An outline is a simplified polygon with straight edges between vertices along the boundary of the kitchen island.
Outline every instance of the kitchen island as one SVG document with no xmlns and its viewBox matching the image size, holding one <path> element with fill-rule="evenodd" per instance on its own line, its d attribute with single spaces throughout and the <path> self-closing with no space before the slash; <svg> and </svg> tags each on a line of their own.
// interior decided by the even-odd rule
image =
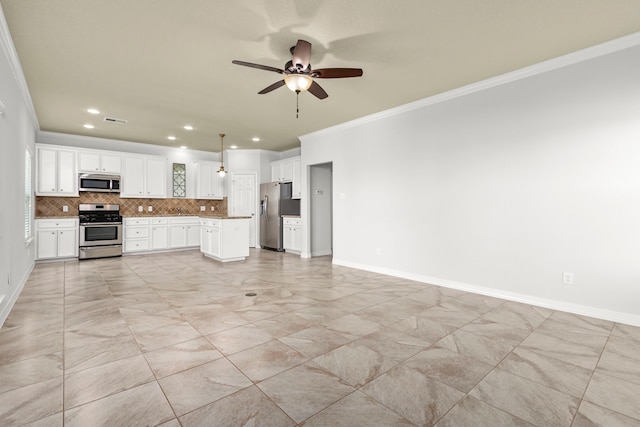
<svg viewBox="0 0 640 427">
<path fill-rule="evenodd" d="M 221 262 L 239 261 L 245 259 L 249 254 L 249 225 L 250 217 L 211 217 L 200 217 L 200 250 L 205 256 Z"/>
</svg>

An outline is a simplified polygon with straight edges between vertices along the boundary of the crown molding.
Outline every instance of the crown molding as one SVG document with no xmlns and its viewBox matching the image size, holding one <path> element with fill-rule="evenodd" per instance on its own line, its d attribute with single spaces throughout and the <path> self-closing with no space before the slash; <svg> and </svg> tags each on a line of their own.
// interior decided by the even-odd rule
<svg viewBox="0 0 640 427">
<path fill-rule="evenodd" d="M 583 49 L 510 72 L 464 86 L 426 98 L 376 113 L 314 132 L 300 136 L 301 141 L 307 137 L 317 136 L 337 132 L 411 111 L 450 100 L 484 90 L 575 64 L 640 45 L 640 32 L 629 35 Z"/>
<path fill-rule="evenodd" d="M 1 4 L 0 7 L 0 46 L 2 50 L 7 58 L 11 71 L 17 84 L 18 89 L 23 100 L 27 112 L 31 119 L 35 131 L 39 131 L 39 124 L 35 110 L 19 59 L 17 52 L 13 43 L 6 19 Z"/>
</svg>

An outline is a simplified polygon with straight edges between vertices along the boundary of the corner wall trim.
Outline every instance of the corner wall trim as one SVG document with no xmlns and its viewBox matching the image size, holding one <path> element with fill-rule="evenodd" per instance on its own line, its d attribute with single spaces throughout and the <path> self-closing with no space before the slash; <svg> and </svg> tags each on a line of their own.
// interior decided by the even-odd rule
<svg viewBox="0 0 640 427">
<path fill-rule="evenodd" d="M 595 307 L 536 297 L 524 294 L 503 291 L 498 289 L 458 282 L 430 276 L 410 273 L 342 260 L 333 258 L 333 264 L 410 280 L 414 281 L 497 298 L 551 309 L 625 324 L 640 327 L 640 316 L 627 313 L 608 310 Z"/>
<path fill-rule="evenodd" d="M 32 121 L 36 133 L 39 129 L 39 124 L 35 110 L 25 78 L 23 70 L 9 30 L 2 6 L 0 4 L 0 48 L 5 52 L 13 75 L 17 83 L 18 88 L 23 100 L 26 109 Z"/>
</svg>

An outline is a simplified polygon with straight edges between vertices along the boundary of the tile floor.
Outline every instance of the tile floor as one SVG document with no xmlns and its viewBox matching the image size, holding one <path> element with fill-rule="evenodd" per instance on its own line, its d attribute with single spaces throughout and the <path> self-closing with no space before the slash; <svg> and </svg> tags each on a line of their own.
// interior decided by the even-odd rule
<svg viewBox="0 0 640 427">
<path fill-rule="evenodd" d="M 286 254 L 254 250 L 247 262 L 221 264 L 201 257 L 198 251 L 191 251 L 76 262 L 38 264 L 0 333 L 0 424 L 42 426 L 235 426 L 244 425 L 267 426 L 640 426 L 640 328 L 530 306 L 331 265 L 329 257 L 306 260 Z"/>
</svg>

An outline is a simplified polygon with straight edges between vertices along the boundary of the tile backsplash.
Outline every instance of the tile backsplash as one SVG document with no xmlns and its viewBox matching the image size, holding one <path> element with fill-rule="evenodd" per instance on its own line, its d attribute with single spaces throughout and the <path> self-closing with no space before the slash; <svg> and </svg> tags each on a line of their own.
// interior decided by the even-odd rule
<svg viewBox="0 0 640 427">
<path fill-rule="evenodd" d="M 227 198 L 220 200 L 211 200 L 172 198 L 163 199 L 147 198 L 120 198 L 118 194 L 82 192 L 79 197 L 58 197 L 36 196 L 36 218 L 49 217 L 73 217 L 78 216 L 78 204 L 120 204 L 121 215 L 126 216 L 171 216 L 179 214 L 178 207 L 181 215 L 192 215 L 196 216 L 205 213 L 200 210 L 200 206 L 205 206 L 206 214 L 227 215 Z M 63 212 L 63 206 L 68 206 L 68 212 Z M 137 211 L 139 206 L 143 208 L 142 212 Z M 152 213 L 147 209 L 152 206 Z"/>
</svg>

